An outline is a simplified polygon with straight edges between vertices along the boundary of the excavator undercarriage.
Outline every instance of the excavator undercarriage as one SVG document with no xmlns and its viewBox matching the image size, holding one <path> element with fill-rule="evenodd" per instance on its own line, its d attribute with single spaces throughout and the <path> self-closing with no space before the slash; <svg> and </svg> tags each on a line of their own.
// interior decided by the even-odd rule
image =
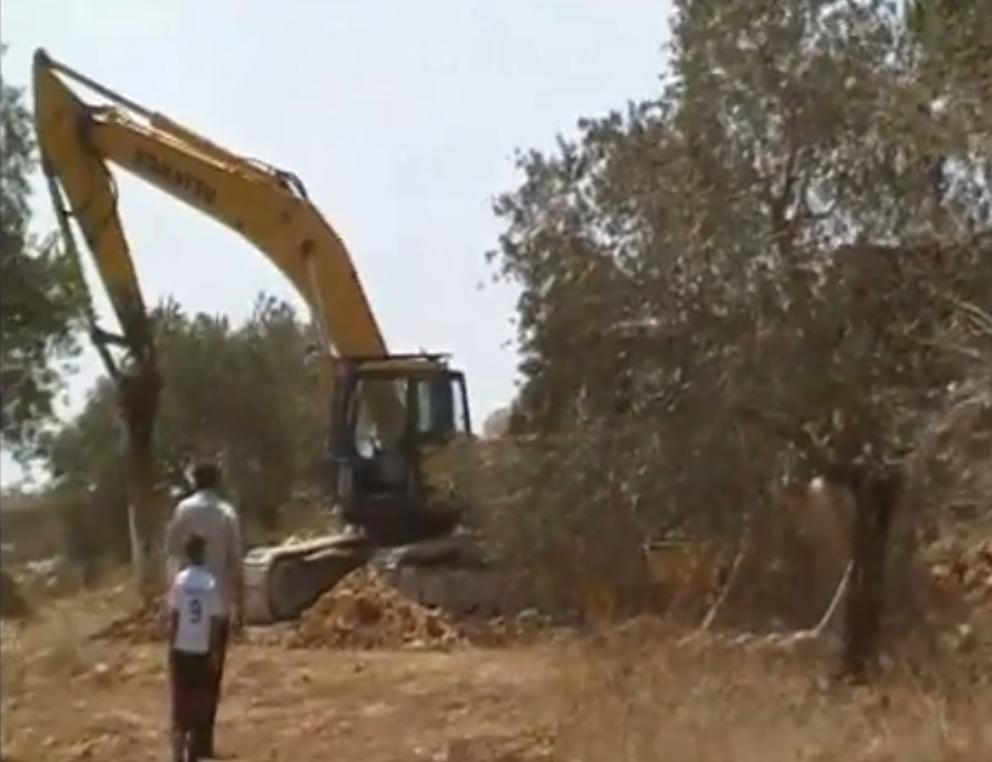
<svg viewBox="0 0 992 762">
<path fill-rule="evenodd" d="M 256 548 L 246 555 L 244 564 L 246 593 L 245 619 L 249 624 L 262 625 L 296 619 L 320 597 L 351 572 L 364 565 L 371 565 L 405 597 L 423 605 L 440 608 L 457 615 L 492 616 L 502 612 L 502 581 L 499 567 L 473 552 L 471 543 L 456 534 L 394 548 L 374 548 L 360 536 L 352 533 L 343 533 L 297 544 Z"/>
</svg>

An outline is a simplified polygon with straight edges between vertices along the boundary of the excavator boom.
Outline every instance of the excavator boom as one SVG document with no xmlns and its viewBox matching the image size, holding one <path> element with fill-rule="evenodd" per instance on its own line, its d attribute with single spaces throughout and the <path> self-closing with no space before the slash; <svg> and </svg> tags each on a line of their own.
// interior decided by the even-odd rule
<svg viewBox="0 0 992 762">
<path fill-rule="evenodd" d="M 347 519 L 365 530 L 372 544 L 397 544 L 450 533 L 460 513 L 443 474 L 444 453 L 454 440 L 470 434 L 464 378 L 437 355 L 391 356 L 345 244 L 308 198 L 302 183 L 294 174 L 233 153 L 167 117 L 150 110 L 61 64 L 39 49 L 34 60 L 35 123 L 43 166 L 65 236 L 72 245 L 71 216 L 82 232 L 123 332 L 123 344 L 154 365 L 152 330 L 130 250 L 118 212 L 117 188 L 108 165 L 116 165 L 248 239 L 292 284 L 308 305 L 323 342 L 325 391 L 331 407 L 329 458 L 335 494 Z M 245 562 L 266 619 L 294 615 L 340 570 L 363 561 L 371 550 L 349 537 L 306 549 L 263 549 Z M 107 104 L 86 104 L 68 85 L 69 80 L 99 95 Z M 94 336 L 107 336 L 94 328 Z"/>
<path fill-rule="evenodd" d="M 35 120 L 45 172 L 55 176 L 86 240 L 125 336 L 139 345 L 148 342 L 148 317 L 129 248 L 118 213 L 116 185 L 107 166 L 109 161 L 242 235 L 267 257 L 293 285 L 307 303 L 324 342 L 325 355 L 387 355 L 387 347 L 351 259 L 341 239 L 306 196 L 301 182 L 291 174 L 231 153 L 164 116 L 158 115 L 92 82 L 38 50 L 34 66 Z M 73 79 L 114 102 L 109 108 L 85 105 L 68 87 L 64 79 Z M 381 409 L 393 404 L 386 398 L 377 402 Z M 395 410 L 379 410 L 382 415 L 397 415 Z"/>
</svg>

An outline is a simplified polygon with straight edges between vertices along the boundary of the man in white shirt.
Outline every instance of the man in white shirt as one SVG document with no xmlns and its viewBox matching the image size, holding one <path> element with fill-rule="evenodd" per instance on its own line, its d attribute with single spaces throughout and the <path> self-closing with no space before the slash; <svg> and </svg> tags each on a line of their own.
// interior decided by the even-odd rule
<svg viewBox="0 0 992 762">
<path fill-rule="evenodd" d="M 224 619 L 221 609 L 220 594 L 215 580 L 205 567 L 205 539 L 193 533 L 185 544 L 186 565 L 176 574 L 168 595 L 170 622 L 169 674 L 172 699 L 172 743 L 174 762 L 196 762 L 205 743 L 214 673 L 219 665 L 221 631 Z"/>
<path fill-rule="evenodd" d="M 220 470 L 214 463 L 204 462 L 196 465 L 192 473 L 194 492 L 178 504 L 166 534 L 166 552 L 170 567 L 174 569 L 187 539 L 194 534 L 202 536 L 206 543 L 205 567 L 214 579 L 218 590 L 222 620 L 217 658 L 218 669 L 214 672 L 203 748 L 199 752 L 206 758 L 214 758 L 213 742 L 214 728 L 223 675 L 223 671 L 231 624 L 238 630 L 243 622 L 244 585 L 243 580 L 243 553 L 239 520 L 234 508 L 220 496 L 221 478 Z"/>
</svg>

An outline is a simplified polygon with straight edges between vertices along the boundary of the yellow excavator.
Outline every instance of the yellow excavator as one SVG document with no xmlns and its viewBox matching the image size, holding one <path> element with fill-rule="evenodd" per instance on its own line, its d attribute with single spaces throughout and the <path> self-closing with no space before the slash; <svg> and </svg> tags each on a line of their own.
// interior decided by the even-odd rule
<svg viewBox="0 0 992 762">
<path fill-rule="evenodd" d="M 116 184 L 107 164 L 116 165 L 236 232 L 253 244 L 292 284 L 307 303 L 323 345 L 323 377 L 329 404 L 328 461 L 333 497 L 353 531 L 303 544 L 254 549 L 245 560 L 248 620 L 262 622 L 295 617 L 346 572 L 369 559 L 377 549 L 415 546 L 451 537 L 466 508 L 446 474 L 453 452 L 472 435 L 464 374 L 448 366 L 447 356 L 428 354 L 390 355 L 345 245 L 309 199 L 302 182 L 290 172 L 230 152 L 163 115 L 143 107 L 58 62 L 39 49 L 34 60 L 35 121 L 42 163 L 64 235 L 71 237 L 71 218 L 85 239 L 129 347 L 151 347 L 151 325 L 118 213 Z M 88 88 L 106 103 L 86 104 L 66 83 Z"/>
</svg>

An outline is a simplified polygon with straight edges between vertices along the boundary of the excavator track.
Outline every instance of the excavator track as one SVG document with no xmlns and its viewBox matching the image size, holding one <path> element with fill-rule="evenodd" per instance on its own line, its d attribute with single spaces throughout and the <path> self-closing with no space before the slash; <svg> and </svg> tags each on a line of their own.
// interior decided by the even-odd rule
<svg viewBox="0 0 992 762">
<path fill-rule="evenodd" d="M 412 564 L 401 566 L 386 573 L 386 578 L 404 597 L 427 607 L 441 609 L 456 616 L 491 617 L 504 613 L 505 604 L 502 598 L 504 586 L 500 572 L 493 568 L 476 565 L 444 564 Z"/>
<path fill-rule="evenodd" d="M 500 571 L 467 552 L 463 543 L 451 535 L 393 548 L 375 548 L 359 535 L 341 534 L 292 545 L 255 548 L 244 559 L 246 622 L 253 625 L 263 625 L 296 619 L 351 571 L 370 563 L 405 597 L 422 605 L 443 609 L 457 615 L 494 615 L 501 612 L 503 583 Z"/>
<path fill-rule="evenodd" d="M 247 554 L 243 562 L 245 586 L 245 619 L 248 624 L 259 625 L 296 619 L 324 593 L 350 572 L 367 562 L 373 553 L 365 538 L 351 534 L 342 534 L 298 544 L 255 548 Z"/>
<path fill-rule="evenodd" d="M 471 540 L 460 532 L 399 547 L 380 549 L 371 561 L 389 582 L 405 597 L 425 606 L 442 609 L 457 616 L 493 616 L 501 612 L 506 602 L 503 598 L 505 587 L 502 570 L 487 560 Z"/>
</svg>

